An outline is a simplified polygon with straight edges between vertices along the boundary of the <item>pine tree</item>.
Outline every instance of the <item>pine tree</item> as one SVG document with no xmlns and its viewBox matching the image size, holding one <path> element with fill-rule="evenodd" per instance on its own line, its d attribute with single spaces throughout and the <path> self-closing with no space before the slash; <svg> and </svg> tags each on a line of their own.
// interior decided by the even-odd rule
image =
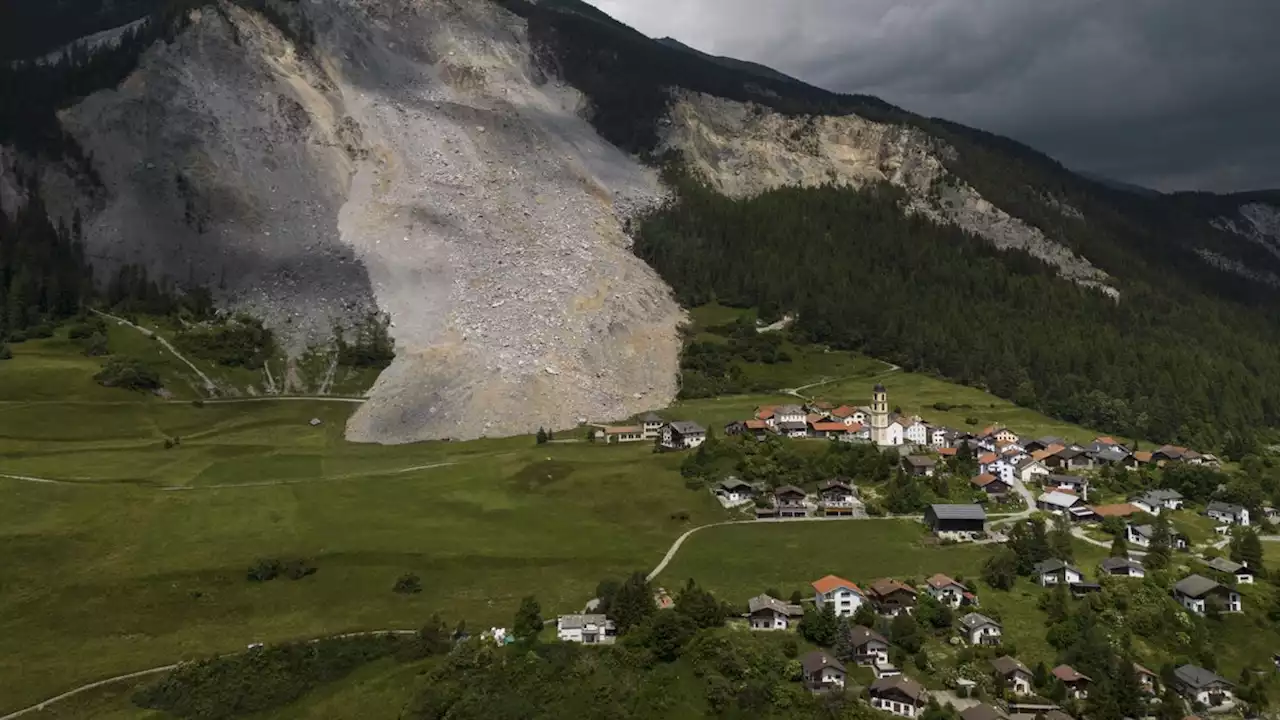
<svg viewBox="0 0 1280 720">
<path fill-rule="evenodd" d="M 536 437 L 536 445 L 542 445 L 546 444 L 549 440 L 549 433 L 542 427 L 540 427 L 537 432 Z"/>
<path fill-rule="evenodd" d="M 614 621 L 620 635 L 644 623 L 656 610 L 652 590 L 643 572 L 636 572 L 618 588 L 609 605 L 609 613 Z"/>
<path fill-rule="evenodd" d="M 519 640 L 530 640 L 535 639 L 544 627 L 540 606 L 535 597 L 527 596 L 522 599 L 521 604 L 515 615 L 513 625 L 513 635 Z"/>
<path fill-rule="evenodd" d="M 1114 535 L 1109 553 L 1111 557 L 1124 558 L 1128 558 L 1128 544 L 1126 535 L 1123 531 Z"/>
<path fill-rule="evenodd" d="M 1265 574 L 1263 548 L 1257 532 L 1251 529 L 1241 529 L 1233 538 L 1230 545 L 1231 559 L 1246 566 L 1256 575 L 1261 576 Z"/>
<path fill-rule="evenodd" d="M 1169 519 L 1166 513 L 1161 513 L 1155 517 L 1151 542 L 1147 553 L 1145 564 L 1149 569 L 1157 570 L 1167 568 L 1171 558 L 1172 532 Z"/>
</svg>

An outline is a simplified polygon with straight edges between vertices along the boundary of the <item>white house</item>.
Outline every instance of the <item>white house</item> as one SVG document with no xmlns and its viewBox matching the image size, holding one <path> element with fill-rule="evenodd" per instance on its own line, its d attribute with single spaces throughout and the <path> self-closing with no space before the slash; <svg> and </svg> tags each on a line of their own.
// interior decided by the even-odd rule
<svg viewBox="0 0 1280 720">
<path fill-rule="evenodd" d="M 1089 482 L 1087 478 L 1064 474 L 1051 474 L 1041 480 L 1047 489 L 1053 489 L 1072 493 L 1085 500 L 1088 499 Z"/>
<path fill-rule="evenodd" d="M 843 664 L 825 652 L 819 650 L 808 653 L 801 657 L 801 665 L 805 683 L 811 690 L 820 691 L 837 689 L 845 687 L 847 672 Z"/>
<path fill-rule="evenodd" d="M 931 430 L 930 437 L 930 444 L 935 448 L 941 449 L 951 447 L 957 434 L 955 430 L 944 427 L 936 427 Z"/>
<path fill-rule="evenodd" d="M 1043 478 L 1047 477 L 1051 473 L 1043 463 L 1029 456 L 1015 463 L 1015 474 L 1023 483 L 1028 485 L 1039 484 Z"/>
<path fill-rule="evenodd" d="M 1047 587 L 1055 585 L 1072 585 L 1081 582 L 1083 578 L 1082 573 L 1076 568 L 1058 559 L 1049 559 L 1036 564 L 1034 570 L 1038 584 Z"/>
<path fill-rule="evenodd" d="M 866 599 L 863 593 L 856 584 L 842 578 L 833 575 L 829 575 L 812 583 L 815 593 L 815 607 L 822 612 L 827 604 L 831 604 L 837 617 L 851 617 Z"/>
<path fill-rule="evenodd" d="M 588 645 L 605 644 L 612 644 L 616 639 L 616 629 L 612 620 L 601 614 L 575 614 L 560 616 L 557 620 L 557 635 L 559 640 L 563 642 L 574 642 Z"/>
<path fill-rule="evenodd" d="M 927 592 L 937 601 L 954 609 L 959 607 L 967 602 L 971 596 L 968 588 L 948 576 L 941 574 L 937 574 L 926 580 Z"/>
<path fill-rule="evenodd" d="M 1219 557 L 1205 562 L 1207 566 L 1219 572 L 1233 576 L 1237 584 L 1254 584 L 1254 573 L 1244 564 L 1238 563 L 1228 559 Z"/>
<path fill-rule="evenodd" d="M 1129 544 L 1137 547 L 1146 548 L 1152 544 L 1155 532 L 1154 526 L 1150 524 L 1136 525 L 1130 523 L 1126 528 L 1126 539 Z M 1170 544 L 1174 549 L 1185 550 L 1188 546 L 1188 539 L 1182 534 L 1170 531 Z"/>
<path fill-rule="evenodd" d="M 776 423 L 796 423 L 807 424 L 807 416 L 803 408 L 797 405 L 782 405 L 773 408 L 773 418 Z"/>
<path fill-rule="evenodd" d="M 1206 614 L 1209 603 L 1215 603 L 1221 612 L 1237 613 L 1242 611 L 1241 597 L 1238 592 L 1201 575 L 1193 574 L 1175 584 L 1173 591 L 1174 596 L 1184 608 L 1196 614 L 1202 615 Z"/>
<path fill-rule="evenodd" d="M 1012 461 L 993 452 L 987 452 L 978 457 L 980 474 L 990 474 L 1000 479 L 1007 484 L 1012 484 L 1015 477 L 1015 469 Z"/>
<path fill-rule="evenodd" d="M 1034 675 L 1023 663 L 1011 656 L 1001 656 L 991 661 L 996 677 L 1000 679 L 1003 685 L 1015 695 L 1030 695 L 1034 693 L 1033 683 Z"/>
<path fill-rule="evenodd" d="M 751 598 L 748 602 L 748 617 L 751 630 L 784 630 L 791 629 L 803 616 L 803 610 L 797 605 L 785 603 L 766 594 Z"/>
<path fill-rule="evenodd" d="M 867 666 L 874 666 L 887 665 L 889 661 L 889 644 L 886 638 L 874 630 L 860 625 L 849 628 L 849 639 L 855 661 L 858 665 Z"/>
<path fill-rule="evenodd" d="M 1174 673 L 1177 691 L 1185 697 L 1208 707 L 1215 707 L 1234 701 L 1234 685 L 1212 672 L 1198 666 L 1188 664 L 1175 668 Z"/>
<path fill-rule="evenodd" d="M 905 427 L 904 435 L 907 442 L 920 446 L 926 446 L 931 444 L 931 427 L 926 423 L 920 420 L 916 420 Z"/>
<path fill-rule="evenodd" d="M 1221 522 L 1243 526 L 1250 526 L 1250 515 L 1248 509 L 1240 505 L 1214 501 L 1208 504 L 1205 514 Z"/>
<path fill-rule="evenodd" d="M 663 418 L 654 413 L 650 412 L 645 414 L 640 417 L 640 421 L 644 439 L 651 440 L 661 437 L 662 429 L 666 422 Z"/>
<path fill-rule="evenodd" d="M 1178 491 L 1167 489 L 1155 489 L 1147 492 L 1131 500 L 1130 503 L 1147 513 L 1153 515 L 1159 515 L 1162 510 L 1178 510 L 1184 505 L 1184 498 Z"/>
<path fill-rule="evenodd" d="M 1141 578 L 1145 577 L 1145 570 L 1141 564 L 1131 559 L 1115 557 L 1108 557 L 1101 562 L 1099 566 L 1101 573 L 1112 576 L 1135 578 Z"/>
<path fill-rule="evenodd" d="M 1002 626 L 994 620 L 979 613 L 973 612 L 960 618 L 959 622 L 962 628 L 966 641 L 972 645 L 1001 645 Z"/>
<path fill-rule="evenodd" d="M 922 713 L 928 702 L 928 694 L 922 685 L 913 679 L 900 675 L 883 677 L 876 680 L 868 687 L 869 702 L 873 708 L 901 717 L 914 718 Z"/>
<path fill-rule="evenodd" d="M 690 449 L 698 447 L 706 441 L 706 429 L 694 422 L 688 421 L 673 421 L 662 428 L 661 444 L 668 449 Z"/>
<path fill-rule="evenodd" d="M 1044 511 L 1056 514 L 1063 514 L 1082 503 L 1081 499 L 1077 496 L 1058 491 L 1050 491 L 1040 495 L 1037 500 L 1037 507 Z"/>
<path fill-rule="evenodd" d="M 756 488 L 736 477 L 730 477 L 718 484 L 714 493 L 724 499 L 724 504 L 732 506 L 748 502 L 756 496 Z"/>
</svg>

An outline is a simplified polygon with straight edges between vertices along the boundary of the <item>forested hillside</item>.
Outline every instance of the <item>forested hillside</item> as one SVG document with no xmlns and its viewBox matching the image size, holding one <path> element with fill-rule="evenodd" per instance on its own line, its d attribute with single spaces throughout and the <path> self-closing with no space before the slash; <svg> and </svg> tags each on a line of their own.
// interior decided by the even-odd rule
<svg viewBox="0 0 1280 720">
<path fill-rule="evenodd" d="M 888 359 L 908 369 L 934 373 L 984 387 L 1001 396 L 1064 419 L 1130 437 L 1183 441 L 1209 447 L 1252 442 L 1258 427 L 1280 424 L 1280 356 L 1274 350 L 1280 334 L 1264 317 L 1230 301 L 1187 296 L 1132 282 L 1121 302 L 1056 277 L 1052 269 L 1023 253 L 1003 252 L 955 228 L 902 213 L 900 191 L 885 185 L 862 191 L 832 187 L 813 190 L 783 189 L 749 200 L 726 199 L 675 171 L 671 174 L 681 200 L 638 224 L 636 251 L 671 283 L 683 304 L 693 306 L 716 300 L 725 304 L 759 308 L 765 316 L 796 312 L 796 331 L 809 340 Z"/>
</svg>

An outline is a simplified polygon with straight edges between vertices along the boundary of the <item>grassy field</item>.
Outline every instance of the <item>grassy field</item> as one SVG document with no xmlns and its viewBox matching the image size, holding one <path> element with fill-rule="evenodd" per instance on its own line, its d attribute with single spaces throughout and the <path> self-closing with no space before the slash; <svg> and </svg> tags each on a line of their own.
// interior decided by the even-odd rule
<svg viewBox="0 0 1280 720">
<path fill-rule="evenodd" d="M 434 612 L 478 626 L 507 622 L 522 595 L 536 593 L 548 614 L 576 610 L 590 597 L 598 580 L 652 567 L 684 528 L 726 517 L 710 495 L 686 490 L 677 470 L 681 455 L 655 455 L 649 447 L 567 443 L 536 447 L 531 438 L 387 447 L 346 443 L 341 436 L 353 404 L 307 400 L 193 404 L 98 387 L 91 379 L 100 362 L 80 355 L 76 344 L 58 338 L 14 345 L 15 358 L 0 365 L 0 472 L 62 481 L 48 484 L 0 477 L 0 713 L 95 679 L 211 653 L 237 650 L 252 642 L 302 638 L 350 630 L 418 627 Z M 248 583 L 245 570 L 261 557 L 307 558 L 319 571 L 303 579 Z M 397 577 L 408 571 L 422 576 L 424 592 L 409 597 L 390 592 Z M 362 707 L 372 687 L 351 688 L 350 708 Z M 723 410 L 710 404 L 688 410 L 703 419 Z M 314 717 L 341 717 L 335 706 L 317 706 Z"/>
</svg>

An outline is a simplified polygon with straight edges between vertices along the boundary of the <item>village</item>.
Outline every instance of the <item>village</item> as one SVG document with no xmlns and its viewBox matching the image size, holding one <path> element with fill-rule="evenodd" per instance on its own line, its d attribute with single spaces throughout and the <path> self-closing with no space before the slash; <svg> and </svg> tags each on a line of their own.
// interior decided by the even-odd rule
<svg viewBox="0 0 1280 720">
<path fill-rule="evenodd" d="M 1073 537 L 1101 546 L 1099 526 L 1107 525 L 1127 551 L 1104 558 L 1091 571 L 1052 557 L 1035 563 L 1030 579 L 1043 588 L 1059 589 L 1077 599 L 1102 591 L 1102 578 L 1139 582 L 1148 575 L 1143 559 L 1158 542 L 1186 557 L 1194 571 L 1179 574 L 1166 590 L 1185 612 L 1198 617 L 1245 612 L 1240 586 L 1255 583 L 1255 569 L 1216 554 L 1240 528 L 1249 533 L 1277 518 L 1274 508 L 1263 508 L 1264 518 L 1251 518 L 1248 507 L 1216 500 L 1207 502 L 1197 514 L 1213 526 L 1214 539 L 1199 558 L 1191 538 L 1168 525 L 1168 515 L 1189 509 L 1187 500 L 1176 490 L 1157 487 L 1105 505 L 1090 503 L 1092 481 L 1100 471 L 1166 468 L 1176 464 L 1221 467 L 1220 458 L 1172 444 L 1141 452 L 1107 436 L 1082 445 L 1057 437 L 1024 438 L 1011 428 L 992 426 L 973 432 L 928 423 L 923 418 L 889 411 L 888 391 L 877 383 L 870 406 L 835 405 L 822 401 L 758 407 L 753 417 L 725 424 L 724 436 L 756 439 L 821 440 L 872 445 L 897 457 L 902 476 L 930 479 L 958 454 L 971 458 L 977 471 L 968 480 L 980 502 L 931 504 L 915 517 L 937 541 L 948 543 L 1002 543 L 1009 527 L 1035 517 L 1069 528 Z M 746 599 L 745 611 L 730 620 L 756 632 L 796 631 L 819 614 L 837 619 L 835 642 L 800 656 L 803 683 L 815 693 L 852 690 L 855 667 L 871 670 L 858 690 L 874 708 L 905 718 L 919 717 L 932 702 L 954 705 L 963 720 L 1011 718 L 1065 720 L 1088 696 L 1094 679 L 1065 664 L 1051 668 L 1048 677 L 1036 678 L 1026 663 L 1002 651 L 1003 623 L 985 614 L 975 584 L 939 573 L 922 580 L 867 578 L 861 583 L 831 574 L 811 582 L 811 595 L 796 593 L 785 599 L 766 593 Z M 914 614 L 923 604 L 946 608 L 951 643 L 984 651 L 993 692 L 973 694 L 982 677 L 956 677 L 940 695 L 890 661 L 892 641 L 885 631 L 897 617 Z M 710 489 L 725 508 L 744 510 L 759 521 L 868 519 L 863 496 L 854 478 L 831 477 L 811 491 L 789 484 L 772 487 L 727 476 Z M 1163 675 L 1133 662 L 1132 672 L 1153 706 L 1166 690 L 1177 694 L 1193 712 L 1226 712 L 1236 704 L 1235 684 L 1202 666 L 1184 662 Z M 665 451 L 695 450 L 708 441 L 708 429 L 690 421 L 667 421 L 651 413 L 634 426 L 602 429 L 598 438 L 607 442 L 651 441 Z M 561 616 L 556 627 L 561 641 L 595 644 L 613 643 L 617 633 L 605 614 Z M 1059 690 L 1051 700 L 1042 692 L 1049 683 Z M 655 602 L 666 608 L 671 601 L 662 591 Z"/>
</svg>

